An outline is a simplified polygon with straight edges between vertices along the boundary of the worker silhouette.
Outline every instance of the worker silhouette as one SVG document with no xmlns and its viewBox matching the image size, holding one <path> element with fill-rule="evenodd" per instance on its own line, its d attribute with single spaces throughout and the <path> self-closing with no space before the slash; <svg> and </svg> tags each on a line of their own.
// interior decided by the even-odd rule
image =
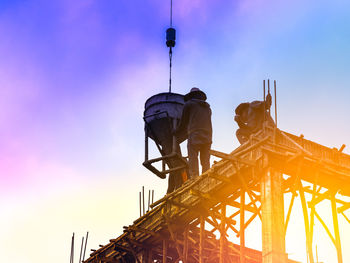
<svg viewBox="0 0 350 263">
<path fill-rule="evenodd" d="M 272 101 L 270 92 L 266 97 L 266 101 L 255 101 L 248 103 L 249 102 L 239 104 L 235 110 L 235 114 L 234 120 L 238 123 L 239 128 L 236 132 L 236 136 L 239 142 L 242 144 L 249 140 L 250 135 L 255 133 L 262 129 L 264 121 L 264 119 L 267 123 L 267 125 L 274 126 L 275 124 L 269 113 Z"/>
<path fill-rule="evenodd" d="M 210 168 L 210 150 L 212 142 L 212 131 L 211 114 L 212 114 L 210 106 L 206 101 L 207 97 L 205 93 L 194 86 L 184 98 L 185 102 L 180 122 L 175 132 L 177 136 L 185 131 L 188 139 L 187 145 L 189 162 L 189 178 L 192 179 L 199 176 L 199 172 L 198 155 L 200 155 L 200 160 L 202 168 L 202 173 L 206 171 Z"/>
</svg>

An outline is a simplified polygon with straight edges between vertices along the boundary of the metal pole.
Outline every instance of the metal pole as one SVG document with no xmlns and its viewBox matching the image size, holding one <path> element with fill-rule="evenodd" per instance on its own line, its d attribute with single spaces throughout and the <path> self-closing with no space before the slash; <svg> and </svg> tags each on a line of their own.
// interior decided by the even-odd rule
<svg viewBox="0 0 350 263">
<path fill-rule="evenodd" d="M 148 197 L 148 207 L 147 211 L 151 210 L 150 209 L 150 202 L 151 194 L 151 190 L 149 190 Z"/>
<path fill-rule="evenodd" d="M 154 201 L 154 190 L 152 190 L 152 203 L 151 201 L 152 205 Z"/>
</svg>

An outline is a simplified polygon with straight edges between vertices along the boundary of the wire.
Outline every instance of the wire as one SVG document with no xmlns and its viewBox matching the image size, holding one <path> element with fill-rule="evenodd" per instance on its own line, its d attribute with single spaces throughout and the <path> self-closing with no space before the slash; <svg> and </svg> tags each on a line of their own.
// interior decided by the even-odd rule
<svg viewBox="0 0 350 263">
<path fill-rule="evenodd" d="M 172 47 L 170 47 L 169 52 L 169 93 L 171 93 L 172 77 Z M 170 29 L 172 26 L 172 9 L 173 3 L 172 5 L 172 0 L 170 0 Z"/>
<path fill-rule="evenodd" d="M 172 76 L 172 49 L 170 46 L 169 55 L 169 60 L 170 62 L 169 67 L 170 65 L 169 72 L 169 93 L 171 93 Z"/>
<path fill-rule="evenodd" d="M 169 1 L 171 1 L 170 6 L 170 27 L 172 27 L 172 0 Z"/>
</svg>

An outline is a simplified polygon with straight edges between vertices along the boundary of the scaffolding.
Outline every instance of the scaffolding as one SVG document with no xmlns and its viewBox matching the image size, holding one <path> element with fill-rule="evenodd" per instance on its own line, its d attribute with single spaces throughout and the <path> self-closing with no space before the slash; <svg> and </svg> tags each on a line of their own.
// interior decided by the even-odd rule
<svg viewBox="0 0 350 263">
<path fill-rule="evenodd" d="M 341 149 L 329 148 L 306 139 L 302 136 L 297 136 L 272 128 L 265 127 L 260 132 L 251 136 L 249 141 L 228 154 L 212 150 L 211 154 L 222 159 L 209 170 L 194 180 L 190 181 L 174 192 L 151 204 L 152 209 L 129 226 L 124 227 L 124 233 L 92 253 L 85 263 L 120 262 L 148 263 L 153 262 L 181 262 L 198 263 L 211 262 L 226 263 L 230 262 L 251 263 L 277 263 L 297 262 L 289 259 L 285 251 L 285 237 L 289 223 L 292 219 L 291 213 L 296 196 L 300 197 L 304 221 L 308 262 L 315 263 L 313 249 L 314 225 L 316 218 L 326 231 L 337 252 L 338 263 L 343 263 L 338 220 L 339 214 L 350 222 L 343 211 L 350 208 L 350 203 L 345 200 L 350 194 L 350 155 L 343 153 Z M 246 229 L 255 220 L 260 220 L 262 225 L 262 252 L 246 247 Z M 331 231 L 317 211 L 317 205 L 326 200 L 330 200 L 333 225 Z M 239 238 L 239 244 L 235 244 L 228 240 L 230 230 Z M 292 195 L 288 209 L 284 210 L 284 197 L 287 193 Z"/>
</svg>

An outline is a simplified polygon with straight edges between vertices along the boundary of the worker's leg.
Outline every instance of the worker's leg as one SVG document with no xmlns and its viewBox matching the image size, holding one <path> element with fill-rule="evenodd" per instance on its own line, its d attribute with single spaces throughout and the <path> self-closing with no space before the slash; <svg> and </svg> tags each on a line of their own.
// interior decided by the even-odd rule
<svg viewBox="0 0 350 263">
<path fill-rule="evenodd" d="M 199 149 L 198 145 L 193 144 L 189 141 L 187 145 L 189 162 L 189 170 L 190 176 L 188 176 L 192 179 L 199 175 L 198 158 Z"/>
<path fill-rule="evenodd" d="M 202 173 L 203 173 L 209 169 L 210 169 L 210 152 L 211 144 L 202 144 L 200 148 L 200 158 L 202 169 Z"/>
</svg>

